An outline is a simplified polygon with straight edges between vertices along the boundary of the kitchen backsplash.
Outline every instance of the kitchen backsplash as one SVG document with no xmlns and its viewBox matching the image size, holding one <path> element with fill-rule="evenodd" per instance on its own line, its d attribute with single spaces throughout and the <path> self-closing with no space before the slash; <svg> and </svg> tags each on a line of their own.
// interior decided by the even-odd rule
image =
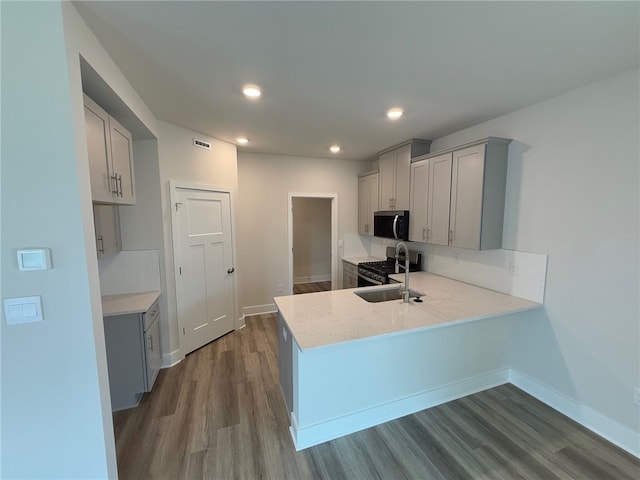
<svg viewBox="0 0 640 480">
<path fill-rule="evenodd" d="M 478 251 L 408 242 L 408 247 L 423 254 L 422 269 L 429 272 L 541 303 L 543 304 L 546 279 L 547 255 L 500 249 L 496 250 Z M 373 237 L 359 237 L 369 256 L 385 258 L 387 246 L 396 246 L 396 241 Z"/>
<path fill-rule="evenodd" d="M 115 255 L 98 259 L 100 282 L 102 295 L 108 295 L 161 290 L 159 250 L 141 250 L 139 251 L 123 251 Z"/>
</svg>

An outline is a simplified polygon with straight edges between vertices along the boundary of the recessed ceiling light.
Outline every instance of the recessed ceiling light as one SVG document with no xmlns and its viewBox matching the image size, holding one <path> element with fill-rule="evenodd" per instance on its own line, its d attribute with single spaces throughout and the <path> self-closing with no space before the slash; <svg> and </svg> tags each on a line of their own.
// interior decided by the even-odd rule
<svg viewBox="0 0 640 480">
<path fill-rule="evenodd" d="M 340 152 L 341 148 L 339 145 L 331 145 L 329 148 L 329 149 L 332 153 L 336 153 Z"/>
<path fill-rule="evenodd" d="M 399 108 L 392 108 L 387 111 L 387 117 L 391 119 L 396 119 L 400 118 L 403 114 L 403 109 Z"/>
<path fill-rule="evenodd" d="M 243 145 L 248 144 L 249 140 L 248 138 L 244 137 L 237 137 L 236 140 L 237 143 Z"/>
<path fill-rule="evenodd" d="M 262 90 L 260 86 L 253 84 L 245 84 L 242 89 L 243 93 L 247 98 L 254 99 L 259 98 L 262 94 Z"/>
</svg>

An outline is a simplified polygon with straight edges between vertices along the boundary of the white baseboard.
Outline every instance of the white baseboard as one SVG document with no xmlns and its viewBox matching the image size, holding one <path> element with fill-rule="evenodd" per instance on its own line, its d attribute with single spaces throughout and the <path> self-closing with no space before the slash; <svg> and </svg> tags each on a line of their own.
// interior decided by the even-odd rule
<svg viewBox="0 0 640 480">
<path fill-rule="evenodd" d="M 502 369 L 478 376 L 466 379 L 412 395 L 354 413 L 315 424 L 302 427 L 298 425 L 297 420 L 292 413 L 290 431 L 297 451 L 377 425 L 435 406 L 509 382 L 509 369 Z"/>
<path fill-rule="evenodd" d="M 313 283 L 320 282 L 331 281 L 331 274 L 316 275 L 300 277 L 294 277 L 293 282 L 294 284 L 307 283 Z"/>
<path fill-rule="evenodd" d="M 586 406 L 582 405 L 560 393 L 511 368 L 508 381 L 517 387 L 556 410 L 572 419 L 586 428 L 635 456 L 640 458 L 640 434 L 626 427 Z"/>
<path fill-rule="evenodd" d="M 264 314 L 273 313 L 277 313 L 277 308 L 274 302 L 270 304 L 244 307 L 242 308 L 244 317 L 249 316 Z"/>
<path fill-rule="evenodd" d="M 184 358 L 179 349 L 167 354 L 162 354 L 162 359 L 161 368 L 169 368 L 174 366 L 181 362 Z"/>
</svg>

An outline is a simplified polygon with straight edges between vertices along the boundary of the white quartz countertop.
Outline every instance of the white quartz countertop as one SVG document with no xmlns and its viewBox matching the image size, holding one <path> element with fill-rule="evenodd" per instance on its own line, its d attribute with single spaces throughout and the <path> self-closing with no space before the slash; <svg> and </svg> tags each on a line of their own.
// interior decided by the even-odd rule
<svg viewBox="0 0 640 480">
<path fill-rule="evenodd" d="M 134 313 L 143 313 L 147 311 L 160 296 L 160 291 L 153 291 L 149 292 L 145 292 L 111 295 L 102 296 L 102 303 L 103 317 L 113 316 Z"/>
<path fill-rule="evenodd" d="M 362 256 L 364 257 L 343 257 L 342 260 L 357 266 L 360 263 L 378 261 L 385 260 L 380 258 L 367 256 Z"/>
<path fill-rule="evenodd" d="M 410 276 L 410 289 L 421 292 L 423 302 L 405 304 L 401 299 L 371 304 L 353 293 L 357 291 L 399 287 L 399 285 L 389 285 L 276 297 L 275 302 L 298 345 L 302 350 L 383 335 L 394 335 L 412 330 L 432 328 L 493 317 L 543 307 L 541 304 L 425 272 L 412 272 Z"/>
</svg>

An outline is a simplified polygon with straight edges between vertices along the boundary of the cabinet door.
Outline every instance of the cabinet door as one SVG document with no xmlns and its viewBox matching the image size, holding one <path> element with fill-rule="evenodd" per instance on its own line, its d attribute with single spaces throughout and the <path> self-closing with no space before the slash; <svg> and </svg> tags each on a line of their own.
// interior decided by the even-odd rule
<svg viewBox="0 0 640 480">
<path fill-rule="evenodd" d="M 294 373 L 293 366 L 293 343 L 291 334 L 280 312 L 278 315 L 278 357 L 279 379 L 281 389 L 286 405 L 288 414 L 292 413 L 294 408 L 293 399 L 293 389 L 294 381 L 293 377 Z"/>
<path fill-rule="evenodd" d="M 370 185 L 368 177 L 362 177 L 358 179 L 358 233 L 362 235 L 368 234 L 368 229 L 369 213 L 370 209 L 369 204 L 369 193 Z"/>
<path fill-rule="evenodd" d="M 121 241 L 118 206 L 112 205 L 106 205 L 94 204 L 93 208 L 97 250 L 99 256 L 106 255 L 112 255 L 121 251 Z"/>
<path fill-rule="evenodd" d="M 411 147 L 409 144 L 394 151 L 395 169 L 395 193 L 394 210 L 409 210 L 410 206 L 410 183 Z"/>
<path fill-rule="evenodd" d="M 380 210 L 394 210 L 393 204 L 395 196 L 395 167 L 394 152 L 392 151 L 381 155 L 379 159 L 379 204 Z"/>
<path fill-rule="evenodd" d="M 151 391 L 160 369 L 161 363 L 160 325 L 159 318 L 156 319 L 145 333 L 146 365 L 146 390 L 147 392 Z"/>
<path fill-rule="evenodd" d="M 90 177 L 92 196 L 92 200 L 98 202 L 113 202 L 115 186 L 112 178 L 111 163 L 111 145 L 109 141 L 109 117 L 107 113 L 87 96 L 85 94 L 84 99 L 84 106 L 86 137 L 90 172 Z"/>
<path fill-rule="evenodd" d="M 409 224 L 410 228 L 409 235 L 409 240 L 416 242 L 426 242 L 427 218 L 428 209 L 429 165 L 429 160 L 423 160 L 411 164 L 410 209 L 410 215 Z"/>
<path fill-rule="evenodd" d="M 448 153 L 429 159 L 429 166 L 428 213 L 427 216 L 427 243 L 442 245 L 448 245 L 450 212 L 451 188 L 452 154 Z"/>
<path fill-rule="evenodd" d="M 117 187 L 117 196 L 116 201 L 120 204 L 135 204 L 135 192 L 132 135 L 114 119 L 110 118 L 109 124 L 110 128 L 110 135 L 113 169 L 113 173 L 116 177 Z"/>
<path fill-rule="evenodd" d="M 367 225 L 367 234 L 373 237 L 374 231 L 373 232 L 374 221 L 374 212 L 379 211 L 379 175 L 380 174 L 376 173 L 369 176 L 369 201 L 368 203 L 369 207 Z"/>
<path fill-rule="evenodd" d="M 450 220 L 451 240 L 450 245 L 455 247 L 473 249 L 479 249 L 481 230 L 485 150 L 485 144 L 475 146 L 453 152 L 453 161 L 451 191 L 451 211 Z"/>
<path fill-rule="evenodd" d="M 374 212 L 378 210 L 378 199 L 379 177 L 377 173 L 359 178 L 358 187 L 358 233 L 362 235 L 373 235 L 373 230 Z"/>
<path fill-rule="evenodd" d="M 145 354 L 143 348 L 144 341 L 140 314 L 134 314 L 114 316 L 103 318 L 110 390 L 112 406 L 112 410 L 116 411 L 137 406 L 140 398 L 146 387 Z"/>
</svg>

